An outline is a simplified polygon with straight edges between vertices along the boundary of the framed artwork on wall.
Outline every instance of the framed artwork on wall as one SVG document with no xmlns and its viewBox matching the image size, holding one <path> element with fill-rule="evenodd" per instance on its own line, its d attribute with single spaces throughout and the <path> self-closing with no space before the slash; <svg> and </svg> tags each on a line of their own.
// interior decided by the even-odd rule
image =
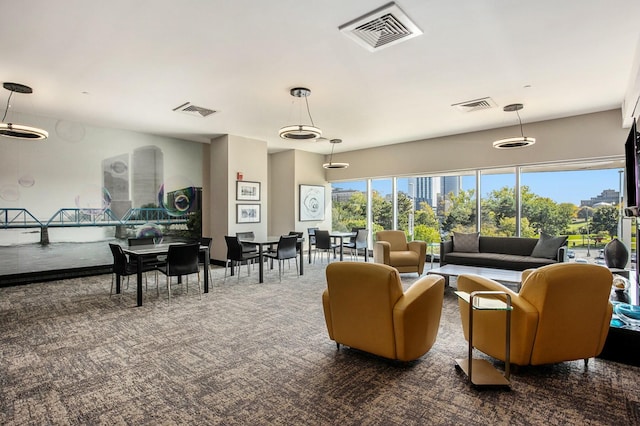
<svg viewBox="0 0 640 426">
<path fill-rule="evenodd" d="M 241 201 L 260 201 L 260 182 L 240 181 L 236 181 L 236 200 Z"/>
<path fill-rule="evenodd" d="M 237 214 L 236 223 L 258 223 L 261 221 L 260 216 L 260 204 L 237 204 Z"/>
<path fill-rule="evenodd" d="M 300 205 L 299 212 L 299 221 L 322 221 L 325 217 L 325 187 L 323 186 L 301 184 L 299 187 L 299 201 Z"/>
</svg>

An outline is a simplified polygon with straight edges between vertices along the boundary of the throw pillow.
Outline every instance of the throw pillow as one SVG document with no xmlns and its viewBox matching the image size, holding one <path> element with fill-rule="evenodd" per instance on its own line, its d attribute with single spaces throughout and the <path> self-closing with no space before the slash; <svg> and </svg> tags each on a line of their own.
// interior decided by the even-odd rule
<svg viewBox="0 0 640 426">
<path fill-rule="evenodd" d="M 479 253 L 479 232 L 473 233 L 463 233 L 453 232 L 453 251 L 458 252 Z"/>
<path fill-rule="evenodd" d="M 531 254 L 532 257 L 555 259 L 557 258 L 557 253 L 559 248 L 566 244 L 567 236 L 558 236 L 556 237 L 541 233 L 540 237 L 533 250 Z"/>
</svg>

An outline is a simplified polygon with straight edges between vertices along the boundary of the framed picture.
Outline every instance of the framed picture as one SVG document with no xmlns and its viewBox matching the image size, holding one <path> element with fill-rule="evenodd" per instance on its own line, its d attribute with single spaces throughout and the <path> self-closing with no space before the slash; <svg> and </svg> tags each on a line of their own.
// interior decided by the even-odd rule
<svg viewBox="0 0 640 426">
<path fill-rule="evenodd" d="M 325 217 L 325 186 L 307 185 L 300 184 L 299 189 L 300 187 L 299 201 L 300 205 L 299 214 L 299 221 L 322 221 Z"/>
<path fill-rule="evenodd" d="M 240 181 L 236 181 L 236 200 L 241 201 L 260 201 L 260 182 Z"/>
<path fill-rule="evenodd" d="M 261 221 L 260 216 L 260 204 L 237 204 L 237 214 L 236 223 L 258 223 Z"/>
</svg>

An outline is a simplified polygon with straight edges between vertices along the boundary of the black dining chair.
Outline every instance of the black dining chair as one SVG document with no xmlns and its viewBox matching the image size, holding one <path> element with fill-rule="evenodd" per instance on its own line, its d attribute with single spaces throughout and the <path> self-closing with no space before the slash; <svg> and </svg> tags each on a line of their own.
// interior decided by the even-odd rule
<svg viewBox="0 0 640 426">
<path fill-rule="evenodd" d="M 278 260 L 279 278 L 281 283 L 282 271 L 282 267 L 285 259 L 286 260 L 294 259 L 296 266 L 296 272 L 299 277 L 299 272 L 297 260 L 297 246 L 298 234 L 291 235 L 281 236 L 275 253 L 268 253 L 264 256 L 273 259 Z"/>
<path fill-rule="evenodd" d="M 121 246 L 110 242 L 109 245 L 113 258 L 112 276 L 110 294 L 113 295 L 114 278 L 115 279 L 123 277 L 127 277 L 127 283 L 126 288 L 128 288 L 130 276 L 137 274 L 137 262 L 131 262 L 123 251 Z M 155 271 L 155 266 L 151 265 L 146 265 L 143 263 L 143 271 L 145 278 L 145 291 L 148 285 L 146 272 Z M 122 287 L 120 295 L 122 296 L 123 290 Z M 156 283 L 157 285 L 157 278 Z"/>
<path fill-rule="evenodd" d="M 240 240 L 245 239 L 249 240 L 253 240 L 255 237 L 255 235 L 253 231 L 249 231 L 247 232 L 238 232 L 236 233 L 236 237 Z M 257 253 L 258 251 L 257 247 L 251 244 L 247 244 L 242 242 L 240 242 L 242 249 L 244 253 Z"/>
<path fill-rule="evenodd" d="M 309 243 L 308 241 L 309 247 L 309 257 L 308 262 L 311 263 L 311 254 L 315 247 L 316 241 L 315 236 L 315 232 L 320 228 L 314 227 L 310 227 L 312 228 L 307 228 L 307 230 L 309 237 Z"/>
<path fill-rule="evenodd" d="M 295 236 L 299 239 L 302 239 L 304 234 L 303 232 L 291 231 L 290 231 L 288 235 L 297 235 Z M 296 249 L 299 254 L 302 249 L 302 241 L 296 243 Z"/>
<path fill-rule="evenodd" d="M 355 228 L 356 235 L 351 238 L 349 242 L 343 243 L 343 248 L 349 248 L 351 253 L 351 259 L 354 260 L 354 256 L 357 258 L 360 249 L 367 250 L 367 245 L 368 233 L 367 229 L 361 228 Z"/>
<path fill-rule="evenodd" d="M 187 244 L 176 244 L 169 246 L 166 264 L 157 268 L 157 270 L 166 275 L 167 288 L 168 292 L 168 300 L 171 301 L 171 277 L 179 277 L 186 276 L 186 286 L 188 294 L 188 279 L 190 274 L 197 274 L 199 294 L 201 300 L 201 285 L 200 280 L 199 257 L 200 243 L 189 243 Z"/>
<path fill-rule="evenodd" d="M 315 240 L 316 252 L 327 253 L 328 259 L 328 264 L 330 261 L 330 256 L 331 252 L 335 253 L 335 249 L 339 246 L 332 242 L 329 231 L 323 230 L 315 230 Z M 314 264 L 315 262 L 315 255 L 314 257 Z"/>
<path fill-rule="evenodd" d="M 225 236 L 225 240 L 227 247 L 227 258 L 225 262 L 225 274 L 224 278 L 226 281 L 227 273 L 227 267 L 230 265 L 233 269 L 237 264 L 238 268 L 237 276 L 239 281 L 240 273 L 240 266 L 245 261 L 247 265 L 248 275 L 250 275 L 250 262 L 258 258 L 259 254 L 256 252 L 244 252 L 241 244 L 237 236 Z"/>
</svg>

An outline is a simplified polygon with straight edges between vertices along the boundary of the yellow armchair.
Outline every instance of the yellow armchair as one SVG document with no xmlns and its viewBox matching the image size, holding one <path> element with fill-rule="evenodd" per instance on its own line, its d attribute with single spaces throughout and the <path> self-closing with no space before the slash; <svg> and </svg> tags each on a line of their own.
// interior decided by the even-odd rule
<svg viewBox="0 0 640 426">
<path fill-rule="evenodd" d="M 418 280 L 404 293 L 398 271 L 388 265 L 354 262 L 336 262 L 328 265 L 326 269 L 327 287 L 322 296 L 324 314 L 329 337 L 334 340 L 339 348 L 341 344 L 387 358 L 403 361 L 415 360 L 430 350 L 436 340 L 442 309 L 444 290 L 444 279 L 436 275 L 428 275 Z"/>
<path fill-rule="evenodd" d="M 460 275 L 457 280 L 458 290 L 469 293 L 476 291 L 504 291 L 510 295 L 512 301 L 510 362 L 517 365 L 541 365 L 581 359 L 587 360 L 600 354 L 606 339 L 612 314 L 612 306 L 609 300 L 612 282 L 612 273 L 605 267 L 591 264 L 561 263 L 523 272 L 523 283 L 519 294 L 492 280 L 476 275 Z M 505 313 L 498 311 L 475 311 L 473 341 L 474 347 L 496 359 L 505 361 Z M 468 341 L 469 308 L 467 302 L 459 299 L 460 314 L 465 337 Z"/>
<path fill-rule="evenodd" d="M 426 256 L 426 242 L 422 241 L 415 241 L 407 242 L 405 232 L 393 230 L 391 231 L 378 231 L 376 234 L 376 242 L 374 245 L 374 262 L 388 265 L 394 267 L 401 273 L 410 272 L 417 272 L 419 276 L 423 273 Z"/>
</svg>

